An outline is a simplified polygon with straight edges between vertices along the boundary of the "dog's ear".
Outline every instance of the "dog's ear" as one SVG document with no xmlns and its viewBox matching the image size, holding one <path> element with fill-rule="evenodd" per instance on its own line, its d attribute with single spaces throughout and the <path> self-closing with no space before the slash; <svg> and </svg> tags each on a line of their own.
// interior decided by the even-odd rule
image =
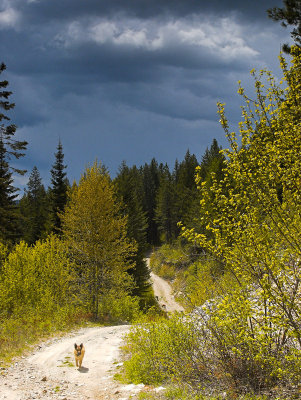
<svg viewBox="0 0 301 400">
<path fill-rule="evenodd" d="M 83 343 L 80 344 L 81 350 L 83 346 Z"/>
<path fill-rule="evenodd" d="M 74 346 L 75 350 L 77 348 L 77 344 L 75 342 Z"/>
</svg>

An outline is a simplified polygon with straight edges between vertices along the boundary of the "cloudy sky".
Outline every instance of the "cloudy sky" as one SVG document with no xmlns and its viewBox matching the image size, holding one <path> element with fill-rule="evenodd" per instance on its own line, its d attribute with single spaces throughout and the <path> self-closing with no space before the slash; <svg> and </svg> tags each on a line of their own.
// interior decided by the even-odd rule
<svg viewBox="0 0 301 400">
<path fill-rule="evenodd" d="M 103 162 L 114 177 L 123 159 L 130 165 L 141 165 L 155 157 L 159 161 L 173 166 L 175 159 L 182 160 L 188 147 L 199 159 L 215 137 L 221 145 L 226 146 L 225 135 L 219 125 L 216 110 L 216 101 L 225 101 L 228 117 L 234 125 L 239 121 L 241 100 L 237 94 L 237 82 L 240 78 L 245 87 L 251 87 L 249 72 L 252 68 L 260 69 L 265 67 L 279 73 L 277 57 L 282 43 L 286 43 L 289 33 L 267 17 L 266 8 L 283 5 L 280 0 L 42 0 L 0 0 L 0 35 L 1 61 L 6 63 L 7 69 L 0 78 L 9 80 L 9 89 L 14 92 L 10 99 L 17 105 L 9 115 L 18 128 L 17 136 L 29 142 L 26 156 L 17 165 L 31 171 L 36 164 L 45 184 L 49 184 L 50 172 L 59 139 L 62 141 L 69 180 L 78 179 L 86 166 L 97 159 Z M 28 181 L 28 174 L 23 178 L 16 178 L 15 184 L 20 187 Z"/>
</svg>

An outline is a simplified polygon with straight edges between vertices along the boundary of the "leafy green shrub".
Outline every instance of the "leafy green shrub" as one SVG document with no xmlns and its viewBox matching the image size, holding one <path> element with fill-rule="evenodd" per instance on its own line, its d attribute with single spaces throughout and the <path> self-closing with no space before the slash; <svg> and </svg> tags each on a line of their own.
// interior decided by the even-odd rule
<svg viewBox="0 0 301 400">
<path fill-rule="evenodd" d="M 197 332 L 187 318 L 179 315 L 174 315 L 169 319 L 154 317 L 148 322 L 134 326 L 131 330 L 126 339 L 127 343 L 124 349 L 126 360 L 124 364 L 128 378 L 135 383 L 157 384 L 167 381 L 181 382 L 185 381 L 192 385 L 198 385 L 202 376 L 205 380 L 208 373 L 207 367 L 203 365 L 200 344 L 200 338 Z"/>
<path fill-rule="evenodd" d="M 161 247 L 151 255 L 150 263 L 152 268 L 154 272 L 160 275 L 160 270 L 162 265 L 169 266 L 171 269 L 171 273 L 176 273 L 176 271 L 186 267 L 191 263 L 190 250 L 191 245 L 186 248 L 181 246 L 177 241 L 176 243 L 172 245 L 166 244 Z"/>
<path fill-rule="evenodd" d="M 99 313 L 102 319 L 106 319 L 111 322 L 125 322 L 132 321 L 137 319 L 141 313 L 139 305 L 139 298 L 130 296 L 126 291 L 117 288 L 109 291 L 105 294 L 99 306 Z"/>
<path fill-rule="evenodd" d="M 68 309 L 73 310 L 72 294 L 72 266 L 67 255 L 67 250 L 65 244 L 54 236 L 50 236 L 45 242 L 38 241 L 35 246 L 29 247 L 24 241 L 17 245 L 13 251 L 9 254 L 4 262 L 0 279 L 0 317 L 5 318 L 24 316 L 28 317 L 38 315 L 52 315 L 59 311 Z"/>
<path fill-rule="evenodd" d="M 213 301 L 208 301 L 191 316 L 172 316 L 169 320 L 156 318 L 133 327 L 131 332 L 128 336 L 125 351 L 126 360 L 124 364 L 128 378 L 135 383 L 157 384 L 166 382 L 185 383 L 198 392 L 202 392 L 203 388 L 214 386 L 217 391 L 226 390 L 235 393 L 246 392 L 257 393 L 280 384 L 285 385 L 296 384 L 300 381 L 301 361 L 298 347 L 291 337 L 284 341 L 284 332 L 279 325 L 277 330 L 264 315 L 264 304 L 260 304 L 260 300 L 253 301 L 257 295 L 256 290 L 251 296 L 247 286 L 243 291 L 240 285 L 233 283 L 232 291 L 228 291 L 227 295 L 216 297 Z"/>
<path fill-rule="evenodd" d="M 284 331 L 281 321 L 277 324 L 271 316 L 266 315 L 267 308 L 256 290 L 251 293 L 247 285 L 244 289 L 239 285 L 234 285 L 224 296 L 216 299 L 199 313 L 199 322 L 204 326 L 203 333 L 207 346 L 204 350 L 207 360 L 213 364 L 213 374 L 223 382 L 226 387 L 232 387 L 241 392 L 246 388 L 251 392 L 258 392 L 280 384 L 297 384 L 300 379 L 300 354 L 297 343 L 293 339 L 288 330 Z"/>
<path fill-rule="evenodd" d="M 6 245 L 0 241 L 0 272 L 1 274 L 2 266 L 9 252 L 8 247 L 7 245 Z"/>
<path fill-rule="evenodd" d="M 18 353 L 22 348 L 41 336 L 59 328 L 61 330 L 65 329 L 74 322 L 74 316 L 77 312 L 75 295 L 73 291 L 73 267 L 67 255 L 67 249 L 64 242 L 51 235 L 47 240 L 38 242 L 32 248 L 22 241 L 11 253 L 7 254 L 3 262 L 0 278 L 0 340 L 1 354 L 13 355 Z"/>
<path fill-rule="evenodd" d="M 197 261 L 192 264 L 181 274 L 177 277 L 177 281 L 175 284 L 180 292 L 184 294 L 183 299 L 184 303 L 188 309 L 192 309 L 197 306 L 201 306 L 204 302 L 212 298 L 216 293 L 216 287 L 219 281 L 224 280 L 224 276 L 216 278 L 212 273 L 214 262 L 206 259 L 202 259 Z"/>
</svg>

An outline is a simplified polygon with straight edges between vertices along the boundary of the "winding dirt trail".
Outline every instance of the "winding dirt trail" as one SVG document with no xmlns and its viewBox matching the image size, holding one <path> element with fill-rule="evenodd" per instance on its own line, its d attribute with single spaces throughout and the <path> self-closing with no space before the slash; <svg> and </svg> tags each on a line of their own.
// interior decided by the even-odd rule
<svg viewBox="0 0 301 400">
<path fill-rule="evenodd" d="M 151 280 L 153 287 L 155 295 L 159 304 L 165 311 L 170 312 L 184 312 L 184 308 L 178 303 L 176 301 L 173 294 L 173 290 L 171 286 L 167 281 L 162 278 L 151 272 Z M 150 267 L 150 258 L 146 258 L 147 265 Z"/>
<path fill-rule="evenodd" d="M 128 330 L 130 326 L 125 325 L 121 326 L 86 328 L 71 333 L 66 337 L 53 340 L 44 344 L 28 357 L 24 357 L 7 369 L 2 371 L 0 378 L 0 399 L 11 400 L 56 399 L 65 400 L 108 399 L 125 400 L 139 391 L 145 385 L 122 385 L 113 380 L 113 376 L 118 369 L 119 348 L 122 342 L 122 337 Z M 82 368 L 78 369 L 74 364 L 73 347 L 75 342 L 84 343 L 86 350 Z"/>
<path fill-rule="evenodd" d="M 153 285 L 154 293 L 156 297 L 157 295 L 158 302 L 162 308 L 166 310 L 168 312 L 184 312 L 184 308 L 178 303 L 176 301 L 173 295 L 173 290 L 170 284 L 162 278 L 156 275 L 152 272 L 151 273 L 151 278 Z"/>
<path fill-rule="evenodd" d="M 84 328 L 78 331 L 71 332 L 65 337 L 53 339 L 38 346 L 29 356 L 23 357 L 6 369 L 0 367 L 0 400 L 32 400 L 37 399 L 50 400 L 99 400 L 103 399 L 112 400 L 126 400 L 130 398 L 134 399 L 136 395 L 145 385 L 121 385 L 112 378 L 119 368 L 118 359 L 120 355 L 120 347 L 123 340 L 123 336 L 129 329 L 129 325 L 119 325 L 121 326 Z M 154 274 L 151 277 L 153 283 L 155 295 L 158 296 L 159 302 L 168 312 L 183 311 L 182 307 L 175 302 L 170 285 L 165 281 Z M 73 351 L 75 343 L 84 343 L 86 351 L 81 370 L 75 367 Z"/>
</svg>

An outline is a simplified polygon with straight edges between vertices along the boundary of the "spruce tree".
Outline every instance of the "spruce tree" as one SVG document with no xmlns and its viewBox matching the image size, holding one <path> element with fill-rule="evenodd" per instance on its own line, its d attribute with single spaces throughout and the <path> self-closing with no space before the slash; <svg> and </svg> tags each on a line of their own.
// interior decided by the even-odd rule
<svg viewBox="0 0 301 400">
<path fill-rule="evenodd" d="M 207 148 L 202 158 L 199 174 L 203 181 L 206 181 L 210 186 L 212 182 L 212 173 L 216 174 L 219 181 L 223 178 L 223 169 L 225 166 L 225 156 L 221 153 L 222 147 L 218 143 L 216 139 L 214 139 L 210 147 L 211 148 Z"/>
<path fill-rule="evenodd" d="M 132 240 L 136 241 L 137 245 L 137 253 L 133 256 L 134 266 L 127 271 L 134 279 L 135 283 L 135 287 L 132 294 L 140 296 L 140 303 L 144 308 L 145 304 L 144 299 L 146 294 L 149 290 L 150 285 L 149 280 L 150 276 L 150 272 L 144 259 L 147 248 L 146 236 L 148 224 L 146 214 L 143 210 L 142 201 L 142 193 L 143 189 L 142 178 L 136 166 L 130 168 L 123 162 L 116 177 L 115 182 L 118 195 L 122 204 L 123 212 L 128 218 L 127 229 L 128 237 Z"/>
<path fill-rule="evenodd" d="M 30 244 L 34 243 L 45 235 L 46 231 L 46 225 L 48 217 L 47 199 L 47 195 L 41 179 L 40 174 L 36 166 L 34 166 L 29 179 L 25 193 L 19 204 L 20 210 L 24 220 L 25 230 L 24 228 L 23 238 Z"/>
<path fill-rule="evenodd" d="M 27 145 L 27 141 L 20 141 L 13 138 L 16 131 L 16 126 L 13 124 L 7 124 L 1 123 L 0 128 L 0 239 L 15 242 L 20 235 L 19 218 L 15 201 L 17 197 L 17 190 L 13 185 L 13 172 L 22 175 L 27 171 L 14 168 L 10 163 L 12 159 L 18 159 L 23 156 Z M 5 80 L 0 82 L 0 108 L 4 111 L 8 111 L 14 108 L 14 103 L 10 103 L 8 100 L 12 92 L 6 90 L 9 82 Z M 10 118 L 0 111 L 0 122 L 4 121 L 9 122 Z M 0 66 L 0 74 L 7 68 L 3 62 Z"/>
<path fill-rule="evenodd" d="M 143 201 L 143 208 L 146 213 L 147 217 L 148 226 L 147 233 L 147 242 L 150 244 L 155 245 L 159 244 L 159 239 L 158 226 L 155 220 L 156 197 L 158 192 L 160 179 L 160 173 L 157 161 L 153 158 L 150 164 L 145 164 L 140 170 L 142 175 L 144 196 Z"/>
<path fill-rule="evenodd" d="M 160 184 L 157 195 L 156 200 L 155 219 L 158 225 L 159 231 L 161 234 L 161 240 L 164 242 L 171 243 L 176 237 L 178 232 L 177 223 L 176 196 L 175 184 L 174 179 L 170 172 L 167 164 L 161 169 L 160 180 Z"/>
<path fill-rule="evenodd" d="M 187 150 L 184 159 L 180 164 L 175 166 L 174 172 L 176 188 L 176 205 L 175 205 L 177 212 L 177 222 L 182 221 L 190 221 L 191 217 L 194 213 L 195 203 L 198 203 L 199 199 L 197 194 L 197 190 L 195 181 L 196 167 L 198 166 L 198 162 L 196 157 L 194 154 L 190 154 L 190 150 Z"/>
<path fill-rule="evenodd" d="M 60 140 L 57 149 L 57 153 L 55 153 L 55 162 L 51 170 L 51 181 L 52 185 L 51 190 L 52 208 L 53 222 L 53 228 L 54 232 L 59 233 L 61 229 L 61 222 L 60 215 L 64 210 L 67 200 L 67 191 L 68 187 L 65 170 L 67 166 L 64 163 L 64 156 L 61 142 Z"/>
</svg>

